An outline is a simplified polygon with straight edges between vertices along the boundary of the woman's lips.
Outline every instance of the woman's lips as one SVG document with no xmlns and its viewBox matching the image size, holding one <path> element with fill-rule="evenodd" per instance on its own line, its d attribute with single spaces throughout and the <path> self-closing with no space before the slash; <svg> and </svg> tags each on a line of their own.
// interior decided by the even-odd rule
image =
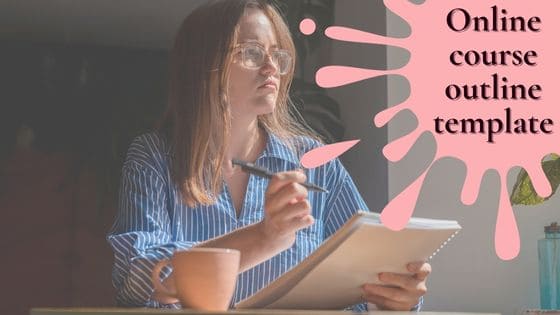
<svg viewBox="0 0 560 315">
<path fill-rule="evenodd" d="M 276 90 L 276 85 L 274 84 L 264 84 L 266 85 L 262 85 L 258 88 L 261 89 L 272 89 Z"/>
<path fill-rule="evenodd" d="M 257 88 L 262 89 L 260 88 L 268 89 L 272 89 L 276 90 L 277 88 L 277 84 L 275 82 L 271 81 L 266 81 L 266 82 Z"/>
</svg>

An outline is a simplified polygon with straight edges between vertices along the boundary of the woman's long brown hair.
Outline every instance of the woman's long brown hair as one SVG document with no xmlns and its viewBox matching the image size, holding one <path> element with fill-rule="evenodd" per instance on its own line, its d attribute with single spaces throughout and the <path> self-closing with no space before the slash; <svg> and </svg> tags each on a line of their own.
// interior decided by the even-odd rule
<svg viewBox="0 0 560 315">
<path fill-rule="evenodd" d="M 227 81 L 229 76 L 232 51 L 237 41 L 238 25 L 247 8 L 258 8 L 269 18 L 274 28 L 280 48 L 288 50 L 295 59 L 295 47 L 288 28 L 278 11 L 270 4 L 262 0 L 219 0 L 213 1 L 198 8 L 189 15 L 182 24 L 176 36 L 174 46 L 170 54 L 170 68 L 168 106 L 157 128 L 171 146 L 171 172 L 173 180 L 181 192 L 183 201 L 190 207 L 200 204 L 212 204 L 221 191 L 223 183 L 222 165 L 225 161 L 227 141 L 231 124 L 231 116 L 227 99 Z M 258 116 L 259 126 L 268 132 L 276 135 L 294 150 L 293 139 L 299 136 L 307 136 L 319 140 L 317 136 L 307 127 L 299 123 L 298 114 L 291 102 L 288 94 L 294 71 L 294 65 L 287 75 L 282 76 L 276 105 L 272 113 Z"/>
</svg>

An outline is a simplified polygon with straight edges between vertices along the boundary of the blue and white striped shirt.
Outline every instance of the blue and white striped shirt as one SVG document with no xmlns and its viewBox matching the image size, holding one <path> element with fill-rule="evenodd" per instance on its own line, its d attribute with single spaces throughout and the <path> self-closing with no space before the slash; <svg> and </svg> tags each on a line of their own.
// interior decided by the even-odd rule
<svg viewBox="0 0 560 315">
<path fill-rule="evenodd" d="M 117 290 L 117 303 L 122 306 L 177 307 L 181 305 L 163 305 L 152 299 L 151 271 L 159 260 L 171 257 L 175 250 L 190 248 L 199 243 L 260 221 L 263 217 L 264 195 L 269 180 L 250 175 L 241 213 L 238 218 L 226 184 L 214 205 L 202 205 L 191 208 L 182 202 L 180 192 L 174 184 L 170 172 L 170 150 L 163 138 L 154 132 L 137 137 L 129 148 L 122 172 L 118 214 L 114 225 L 108 236 L 108 240 L 114 251 L 113 283 Z M 339 160 L 334 160 L 322 166 L 307 170 L 308 181 L 326 188 L 330 193 L 309 192 L 308 197 L 315 220 L 314 226 L 298 231 L 294 246 L 238 276 L 233 302 L 237 303 L 255 293 L 303 260 L 352 216 L 358 210 L 368 209 L 351 178 Z M 301 137 L 295 153 L 275 135 L 269 134 L 265 149 L 255 163 L 274 172 L 279 172 L 300 168 L 300 156 L 320 144 L 315 141 Z M 170 266 L 162 272 L 162 278 L 167 277 L 171 271 Z M 365 305 L 358 305 L 354 310 L 365 310 Z"/>
</svg>

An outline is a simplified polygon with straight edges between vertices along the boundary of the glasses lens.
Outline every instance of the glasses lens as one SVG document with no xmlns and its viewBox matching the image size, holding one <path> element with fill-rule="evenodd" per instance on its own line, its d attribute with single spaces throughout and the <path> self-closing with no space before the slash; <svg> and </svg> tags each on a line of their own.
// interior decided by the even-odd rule
<svg viewBox="0 0 560 315">
<path fill-rule="evenodd" d="M 285 51 L 277 51 L 273 53 L 273 60 L 277 66 L 280 74 L 283 75 L 288 73 L 291 67 L 292 59 L 289 53 Z"/>
<path fill-rule="evenodd" d="M 265 53 L 263 49 L 257 46 L 246 46 L 243 51 L 243 63 L 245 67 L 252 68 L 256 68 L 260 67 L 263 63 L 265 58 Z"/>
<path fill-rule="evenodd" d="M 242 48 L 242 57 L 243 65 L 248 68 L 253 69 L 260 68 L 265 63 L 267 54 L 265 50 L 261 47 L 257 45 L 248 45 Z M 284 75 L 288 73 L 291 68 L 292 64 L 292 57 L 287 51 L 279 50 L 271 53 L 271 58 L 273 62 L 278 69 L 279 74 Z"/>
</svg>

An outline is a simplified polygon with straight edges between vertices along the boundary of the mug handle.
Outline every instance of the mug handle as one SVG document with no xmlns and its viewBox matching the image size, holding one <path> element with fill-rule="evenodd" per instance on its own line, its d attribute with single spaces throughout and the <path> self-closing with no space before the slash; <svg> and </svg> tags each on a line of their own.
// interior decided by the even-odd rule
<svg viewBox="0 0 560 315">
<path fill-rule="evenodd" d="M 173 304 L 179 302 L 176 292 L 164 286 L 160 279 L 161 270 L 170 263 L 170 259 L 165 259 L 160 261 L 154 266 L 151 277 L 152 283 L 154 287 L 154 291 L 153 296 L 157 301 L 166 304 Z"/>
</svg>

